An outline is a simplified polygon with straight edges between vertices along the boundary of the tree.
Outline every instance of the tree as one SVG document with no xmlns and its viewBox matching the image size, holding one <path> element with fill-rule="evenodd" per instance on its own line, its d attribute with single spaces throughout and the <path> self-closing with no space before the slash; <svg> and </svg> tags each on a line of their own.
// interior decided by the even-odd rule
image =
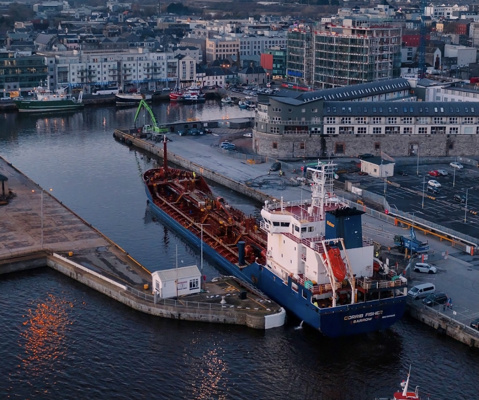
<svg viewBox="0 0 479 400">
<path fill-rule="evenodd" d="M 166 11 L 169 13 L 180 15 L 185 15 L 190 14 L 190 9 L 182 4 L 180 3 L 172 3 L 168 5 Z"/>
<path fill-rule="evenodd" d="M 33 9 L 25 4 L 13 3 L 9 5 L 8 10 L 8 14 L 13 21 L 25 21 L 33 18 L 34 14 Z"/>
</svg>

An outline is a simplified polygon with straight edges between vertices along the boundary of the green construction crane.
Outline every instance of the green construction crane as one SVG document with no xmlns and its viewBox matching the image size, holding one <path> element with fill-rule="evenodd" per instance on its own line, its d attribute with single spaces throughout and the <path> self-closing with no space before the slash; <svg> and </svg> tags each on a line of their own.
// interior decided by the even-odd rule
<svg viewBox="0 0 479 400">
<path fill-rule="evenodd" d="M 141 109 L 144 108 L 149 114 L 151 118 L 152 124 L 150 125 L 144 125 L 142 128 L 142 132 L 144 133 L 161 134 L 168 133 L 168 128 L 164 127 L 159 127 L 153 112 L 147 103 L 142 99 L 140 102 L 134 118 L 134 122 L 136 127 L 136 122 L 140 113 Z"/>
</svg>

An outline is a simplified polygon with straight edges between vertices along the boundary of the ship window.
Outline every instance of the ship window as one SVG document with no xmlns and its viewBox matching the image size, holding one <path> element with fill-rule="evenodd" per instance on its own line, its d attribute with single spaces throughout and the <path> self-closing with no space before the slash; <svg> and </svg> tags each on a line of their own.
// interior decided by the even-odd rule
<svg viewBox="0 0 479 400">
<path fill-rule="evenodd" d="M 307 294 L 306 290 L 302 290 L 302 297 L 305 299 L 307 299 Z"/>
<path fill-rule="evenodd" d="M 312 227 L 308 227 L 308 232 L 313 232 L 314 231 L 314 227 L 310 226 Z"/>
<path fill-rule="evenodd" d="M 273 226 L 280 226 L 279 222 L 275 221 L 273 222 Z"/>
<path fill-rule="evenodd" d="M 302 234 L 303 233 L 307 231 L 307 227 L 302 227 L 301 230 Z"/>
<path fill-rule="evenodd" d="M 299 227 L 296 225 L 295 224 L 294 229 L 296 232 L 299 232 Z"/>
<path fill-rule="evenodd" d="M 281 222 L 281 226 L 284 227 L 289 227 L 290 223 L 288 222 Z"/>
</svg>

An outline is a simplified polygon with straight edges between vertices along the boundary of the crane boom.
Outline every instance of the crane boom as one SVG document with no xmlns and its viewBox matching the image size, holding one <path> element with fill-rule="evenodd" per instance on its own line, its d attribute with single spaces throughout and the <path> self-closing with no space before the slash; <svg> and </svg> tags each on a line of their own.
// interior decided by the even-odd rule
<svg viewBox="0 0 479 400">
<path fill-rule="evenodd" d="M 141 109 L 143 108 L 147 111 L 150 116 L 152 123 L 151 125 L 144 125 L 142 129 L 144 133 L 167 133 L 168 129 L 164 127 L 159 127 L 157 123 L 156 119 L 152 110 L 145 100 L 141 99 L 140 102 L 134 118 L 134 122 L 136 125 L 136 122 L 140 113 Z"/>
</svg>

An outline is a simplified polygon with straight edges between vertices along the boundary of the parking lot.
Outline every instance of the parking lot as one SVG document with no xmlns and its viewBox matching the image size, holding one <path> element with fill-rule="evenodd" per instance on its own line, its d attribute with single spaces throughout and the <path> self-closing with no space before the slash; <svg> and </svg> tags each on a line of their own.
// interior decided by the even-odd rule
<svg viewBox="0 0 479 400">
<path fill-rule="evenodd" d="M 448 163 L 434 163 L 430 164 L 395 167 L 395 175 L 386 179 L 361 175 L 357 173 L 347 174 L 345 178 L 354 182 L 364 189 L 385 197 L 391 210 L 397 209 L 411 214 L 412 219 L 416 216 L 420 218 L 434 222 L 456 231 L 462 232 L 470 236 L 479 237 L 479 169 L 465 164 L 463 169 L 452 168 Z M 429 171 L 443 170 L 447 175 L 430 176 Z M 428 183 L 431 179 L 438 182 L 440 187 L 434 189 Z"/>
</svg>

